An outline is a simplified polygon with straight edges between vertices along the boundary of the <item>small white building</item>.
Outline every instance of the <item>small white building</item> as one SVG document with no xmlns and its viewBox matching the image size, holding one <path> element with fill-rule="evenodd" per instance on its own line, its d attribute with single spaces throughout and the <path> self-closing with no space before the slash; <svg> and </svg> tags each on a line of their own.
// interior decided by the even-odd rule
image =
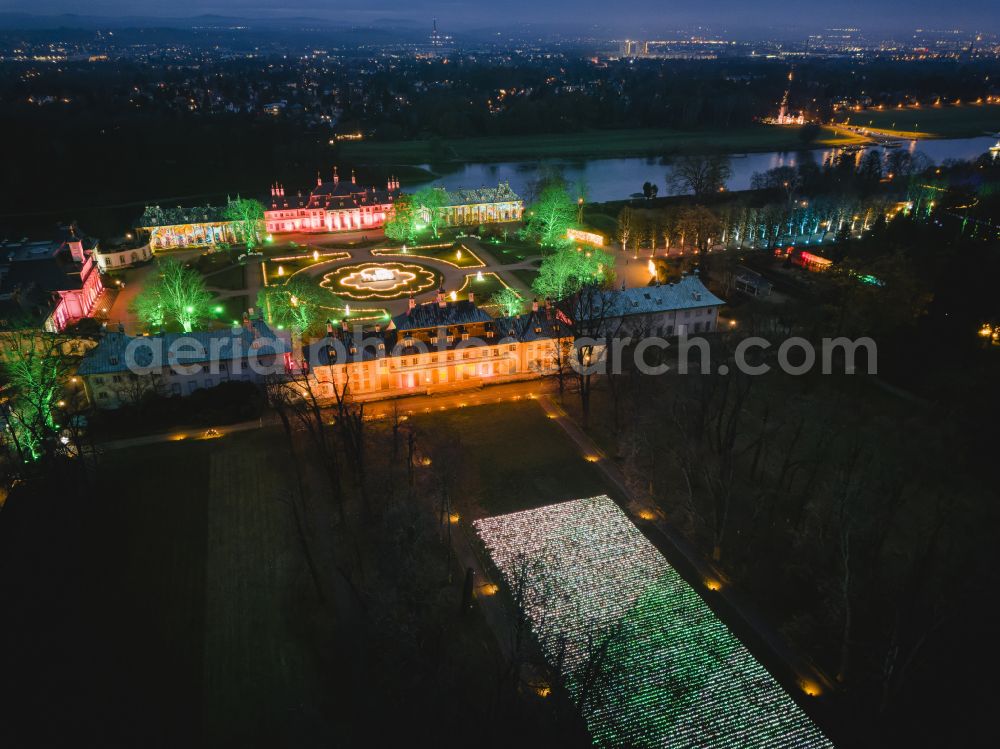
<svg viewBox="0 0 1000 749">
<path fill-rule="evenodd" d="M 152 259 L 153 255 L 150 245 L 148 243 L 138 247 L 106 249 L 99 246 L 95 248 L 93 255 L 99 268 L 102 273 L 135 266 Z"/>
</svg>

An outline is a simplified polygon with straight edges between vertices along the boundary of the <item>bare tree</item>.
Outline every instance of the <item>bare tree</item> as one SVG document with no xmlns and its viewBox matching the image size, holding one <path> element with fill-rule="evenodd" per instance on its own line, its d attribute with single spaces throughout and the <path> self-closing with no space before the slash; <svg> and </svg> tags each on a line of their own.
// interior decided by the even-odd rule
<svg viewBox="0 0 1000 749">
<path fill-rule="evenodd" d="M 666 184 L 674 194 L 692 194 L 699 197 L 718 192 L 725 187 L 726 182 L 732 173 L 729 158 L 724 155 L 700 154 L 685 154 L 673 160 L 666 178 Z"/>
</svg>

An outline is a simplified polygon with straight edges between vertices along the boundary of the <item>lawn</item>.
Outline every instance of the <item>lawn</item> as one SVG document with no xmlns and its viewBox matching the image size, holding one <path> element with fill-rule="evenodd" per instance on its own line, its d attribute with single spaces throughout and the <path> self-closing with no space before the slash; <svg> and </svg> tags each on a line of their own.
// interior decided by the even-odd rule
<svg viewBox="0 0 1000 749">
<path fill-rule="evenodd" d="M 208 287 L 229 290 L 240 290 L 246 288 L 246 266 L 239 264 L 232 264 L 217 271 L 211 272 L 205 275 L 205 281 Z"/>
<path fill-rule="evenodd" d="M 509 272 L 511 273 L 528 288 L 531 289 L 535 279 L 538 277 L 539 273 L 537 270 L 525 269 L 516 269 Z"/>
<path fill-rule="evenodd" d="M 433 434 L 460 434 L 464 460 L 472 462 L 472 467 L 478 474 L 477 518 L 536 507 L 563 500 L 592 496 L 610 491 L 598 469 L 584 458 L 558 425 L 548 419 L 537 403 L 528 400 L 456 409 L 412 416 L 412 424 L 420 430 Z"/>
<path fill-rule="evenodd" d="M 316 654 L 307 647 L 306 622 L 315 617 L 315 605 L 287 506 L 280 501 L 291 479 L 280 449 L 282 435 L 272 430 L 259 430 L 208 441 L 170 442 L 104 453 L 93 491 L 79 487 L 10 501 L 0 527 L 0 592 L 11 606 L 5 610 L 5 676 L 16 679 L 19 713 L 5 716 L 0 741 L 15 718 L 32 721 L 9 746 L 36 745 L 59 746 L 85 735 L 87 745 L 148 747 L 332 745 L 334 733 L 316 724 L 329 691 L 316 676 Z"/>
<path fill-rule="evenodd" d="M 475 293 L 476 303 L 480 306 L 489 306 L 487 303 L 494 294 L 505 287 L 498 275 L 492 272 L 485 272 L 481 281 L 477 280 L 475 274 L 467 275 L 465 283 L 462 288 L 458 290 L 459 299 L 470 291 Z"/>
<path fill-rule="evenodd" d="M 375 257 L 388 255 L 393 256 L 420 258 L 436 260 L 462 268 L 477 268 L 485 265 L 474 252 L 465 247 L 454 244 L 448 246 L 438 247 L 433 246 L 423 247 L 408 247 L 404 254 L 401 247 L 383 248 L 372 252 Z"/>
<path fill-rule="evenodd" d="M 116 571 L 108 581 L 125 610 L 120 624 L 124 635 L 135 640 L 144 657 L 132 664 L 142 702 L 165 713 L 155 724 L 180 736 L 203 729 L 210 745 L 223 736 L 237 744 L 277 735 L 286 728 L 289 712 L 305 711 L 315 698 L 309 692 L 316 687 L 295 617 L 306 617 L 314 604 L 302 574 L 303 562 L 295 541 L 290 513 L 280 500 L 291 480 L 273 447 L 283 438 L 276 430 L 240 433 L 209 442 L 169 443 L 109 453 L 102 475 L 117 483 L 144 487 L 141 492 L 108 492 L 116 525 L 101 542 L 121 545 L 114 551 Z"/>
<path fill-rule="evenodd" d="M 250 300 L 248 296 L 244 295 L 223 298 L 214 300 L 212 304 L 212 318 L 221 324 L 227 326 L 231 325 L 234 321 L 237 323 L 242 320 L 243 314 L 247 311 L 250 306 L 256 306 L 256 300 Z M 217 306 L 222 308 L 220 312 L 215 312 Z"/>
<path fill-rule="evenodd" d="M 346 157 L 356 162 L 414 164 L 574 157 L 591 158 L 605 158 L 664 154 L 672 152 L 740 152 L 796 149 L 802 147 L 797 128 L 756 126 L 747 128 L 718 131 L 681 131 L 662 129 L 616 130 L 522 136 L 481 137 L 438 141 L 422 140 L 385 142 L 368 141 L 346 143 L 341 147 Z M 829 130 L 824 130 L 815 145 L 824 145 L 844 140 Z"/>
<path fill-rule="evenodd" d="M 847 118 L 850 125 L 897 131 L 918 133 L 940 137 L 969 137 L 995 132 L 1000 128 L 1000 105 L 970 105 L 877 110 L 873 109 L 850 113 Z"/>
</svg>

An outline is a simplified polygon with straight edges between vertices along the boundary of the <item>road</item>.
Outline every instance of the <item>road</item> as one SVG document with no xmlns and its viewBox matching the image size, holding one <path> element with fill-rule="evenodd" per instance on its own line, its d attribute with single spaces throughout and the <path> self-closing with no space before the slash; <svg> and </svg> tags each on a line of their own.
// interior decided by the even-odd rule
<svg viewBox="0 0 1000 749">
<path fill-rule="evenodd" d="M 409 415 L 509 401 L 514 401 L 537 398 L 553 390 L 555 384 L 548 381 L 531 380 L 473 388 L 410 396 L 389 400 L 373 401 L 366 404 L 365 411 L 368 418 L 381 419 L 390 417 L 396 408 L 401 415 Z M 100 443 L 99 447 L 104 450 L 116 450 L 162 443 L 190 440 L 220 439 L 230 434 L 272 426 L 280 425 L 279 419 L 271 414 L 262 418 L 213 427 L 219 433 L 219 437 L 205 437 L 209 427 L 179 428 L 166 432 L 108 441 Z"/>
</svg>

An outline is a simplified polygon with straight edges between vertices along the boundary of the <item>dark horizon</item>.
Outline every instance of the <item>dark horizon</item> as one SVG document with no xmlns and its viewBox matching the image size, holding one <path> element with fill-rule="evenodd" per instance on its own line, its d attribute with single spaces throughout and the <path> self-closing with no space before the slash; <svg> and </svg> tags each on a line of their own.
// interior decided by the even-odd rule
<svg viewBox="0 0 1000 749">
<path fill-rule="evenodd" d="M 253 0 L 179 0 L 166 8 L 152 0 L 95 0 L 85 10 L 66 0 L 12 1 L 0 13 L 0 27 L 44 29 L 51 18 L 52 27 L 110 25 L 183 26 L 208 16 L 228 20 L 271 22 L 321 21 L 339 26 L 365 25 L 424 27 L 436 18 L 441 29 L 451 32 L 481 32 L 488 29 L 499 31 L 536 29 L 547 33 L 562 32 L 577 34 L 592 31 L 607 35 L 641 36 L 704 26 L 713 32 L 739 36 L 794 32 L 813 33 L 828 29 L 849 27 L 872 33 L 909 34 L 919 30 L 928 31 L 974 33 L 1000 31 L 1000 12 L 991 0 L 971 0 L 958 7 L 945 7 L 930 0 L 872 0 L 850 0 L 835 5 L 808 1 L 791 8 L 779 0 L 757 0 L 750 5 L 734 0 L 719 0 L 710 8 L 676 9 L 656 0 L 640 0 L 609 14 L 605 5 L 595 0 L 554 0 L 541 4 L 518 0 L 506 3 L 502 18 L 497 19 L 495 4 L 480 1 L 461 4 L 429 0 L 386 0 L 376 5 L 350 1 L 334 8 L 322 0 L 301 0 L 292 7 L 268 8 Z"/>
</svg>

